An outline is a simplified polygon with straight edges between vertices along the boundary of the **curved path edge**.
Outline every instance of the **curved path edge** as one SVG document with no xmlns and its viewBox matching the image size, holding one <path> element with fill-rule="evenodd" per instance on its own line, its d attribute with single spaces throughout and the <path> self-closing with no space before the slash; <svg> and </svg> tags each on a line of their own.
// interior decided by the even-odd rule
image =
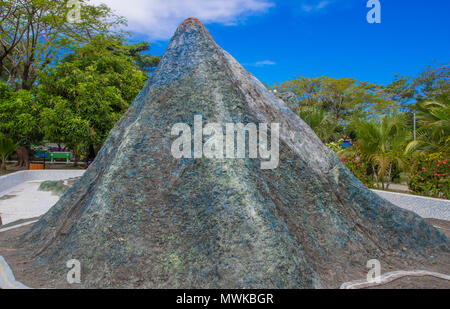
<svg viewBox="0 0 450 309">
<path fill-rule="evenodd" d="M 0 256 L 0 289 L 32 289 L 17 281 L 16 280 L 12 271 L 3 256 Z"/>
<path fill-rule="evenodd" d="M 359 289 L 378 286 L 386 284 L 404 277 L 423 277 L 428 276 L 450 281 L 450 275 L 433 272 L 422 270 L 416 270 L 414 271 L 396 271 L 387 273 L 377 278 L 373 279 L 373 281 L 362 280 L 350 282 L 347 282 L 341 285 L 340 289 Z"/>
</svg>

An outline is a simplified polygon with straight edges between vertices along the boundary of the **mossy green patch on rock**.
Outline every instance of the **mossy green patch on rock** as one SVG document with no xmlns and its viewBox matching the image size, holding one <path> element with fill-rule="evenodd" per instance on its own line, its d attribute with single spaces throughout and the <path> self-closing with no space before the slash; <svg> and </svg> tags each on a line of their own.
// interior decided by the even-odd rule
<svg viewBox="0 0 450 309">
<path fill-rule="evenodd" d="M 72 179 L 65 180 L 59 181 L 45 181 L 41 183 L 38 189 L 40 191 L 45 191 L 54 193 L 55 195 L 62 196 L 71 188 L 76 181 L 78 181 L 78 178 L 74 178 Z"/>
</svg>

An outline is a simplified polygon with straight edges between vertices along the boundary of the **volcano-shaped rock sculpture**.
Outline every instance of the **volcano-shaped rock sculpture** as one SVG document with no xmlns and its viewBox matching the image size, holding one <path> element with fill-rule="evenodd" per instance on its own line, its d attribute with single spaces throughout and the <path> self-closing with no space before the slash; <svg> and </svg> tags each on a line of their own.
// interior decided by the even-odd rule
<svg viewBox="0 0 450 309">
<path fill-rule="evenodd" d="M 82 287 L 206 288 L 336 288 L 345 280 L 361 279 L 369 259 L 377 258 L 395 267 L 423 268 L 428 259 L 445 259 L 449 251 L 449 240 L 436 229 L 414 214 L 395 207 L 370 191 L 354 177 L 303 121 L 215 43 L 210 34 L 198 20 L 190 18 L 179 27 L 152 78 L 113 130 L 93 163 L 82 178 L 23 238 L 25 246 L 35 260 L 32 264 L 58 280 L 64 280 L 67 260 L 78 259 L 82 264 Z M 280 165 L 275 169 L 261 169 L 261 159 L 247 158 L 240 159 L 174 158 L 170 149 L 176 137 L 170 133 L 177 122 L 194 126 L 194 116 L 202 115 L 203 123 L 280 123 Z"/>
</svg>

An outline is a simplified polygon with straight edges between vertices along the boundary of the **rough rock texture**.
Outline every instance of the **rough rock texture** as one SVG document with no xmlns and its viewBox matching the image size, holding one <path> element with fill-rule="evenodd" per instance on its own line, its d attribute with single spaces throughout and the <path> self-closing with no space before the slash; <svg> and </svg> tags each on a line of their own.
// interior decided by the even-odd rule
<svg viewBox="0 0 450 309">
<path fill-rule="evenodd" d="M 365 271 L 366 262 L 373 258 L 387 259 L 394 255 L 412 267 L 433 258 L 448 261 L 449 243 L 446 237 L 415 214 L 397 208 L 365 188 L 322 143 L 306 124 L 214 42 L 211 36 L 197 19 L 188 19 L 178 29 L 152 78 L 111 133 L 95 161 L 84 175 L 24 238 L 26 246 L 35 258 L 34 264 L 55 278 L 65 278 L 65 263 L 70 259 L 80 259 L 83 268 L 82 287 L 213 288 L 302 288 L 335 287 L 347 280 L 354 269 Z M 203 115 L 204 122 L 281 123 L 280 166 L 274 170 L 261 170 L 259 159 L 220 160 L 196 159 L 173 159 L 170 148 L 175 137 L 170 135 L 172 126 L 181 122 L 193 125 L 194 115 Z"/>
<path fill-rule="evenodd" d="M 290 108 L 293 113 L 298 114 L 299 114 L 300 111 L 299 108 L 298 100 L 294 93 L 289 91 L 277 91 L 275 94 L 275 96 L 285 102 L 288 107 Z"/>
</svg>

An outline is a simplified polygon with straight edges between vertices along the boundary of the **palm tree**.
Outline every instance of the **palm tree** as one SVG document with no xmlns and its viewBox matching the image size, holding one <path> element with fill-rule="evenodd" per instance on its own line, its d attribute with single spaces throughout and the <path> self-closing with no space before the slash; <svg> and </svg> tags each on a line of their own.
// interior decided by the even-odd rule
<svg viewBox="0 0 450 309">
<path fill-rule="evenodd" d="M 440 101 L 432 101 L 421 104 L 418 105 L 419 112 L 417 116 L 419 127 L 417 140 L 410 143 L 406 150 L 409 152 L 416 151 L 418 152 L 433 153 L 441 152 L 449 156 L 450 152 L 450 100 L 447 98 Z"/>
<path fill-rule="evenodd" d="M 357 146 L 365 160 L 371 164 L 377 187 L 381 183 L 382 189 L 388 189 L 390 185 L 393 168 L 396 166 L 402 168 L 405 161 L 405 157 L 404 150 L 408 142 L 410 137 L 405 124 L 404 118 L 400 116 L 391 117 L 386 116 L 377 120 L 357 120 L 352 122 L 349 127 L 357 135 Z"/>
<path fill-rule="evenodd" d="M 299 116 L 307 123 L 316 134 L 324 143 L 328 143 L 335 140 L 339 140 L 341 135 L 338 131 L 338 124 L 327 112 L 323 110 L 319 110 L 314 107 L 304 107 L 300 109 Z"/>
<path fill-rule="evenodd" d="M 6 161 L 9 155 L 15 151 L 16 146 L 12 140 L 2 135 L 0 135 L 0 151 L 1 165 L 0 169 L 2 170 L 6 170 Z"/>
</svg>

